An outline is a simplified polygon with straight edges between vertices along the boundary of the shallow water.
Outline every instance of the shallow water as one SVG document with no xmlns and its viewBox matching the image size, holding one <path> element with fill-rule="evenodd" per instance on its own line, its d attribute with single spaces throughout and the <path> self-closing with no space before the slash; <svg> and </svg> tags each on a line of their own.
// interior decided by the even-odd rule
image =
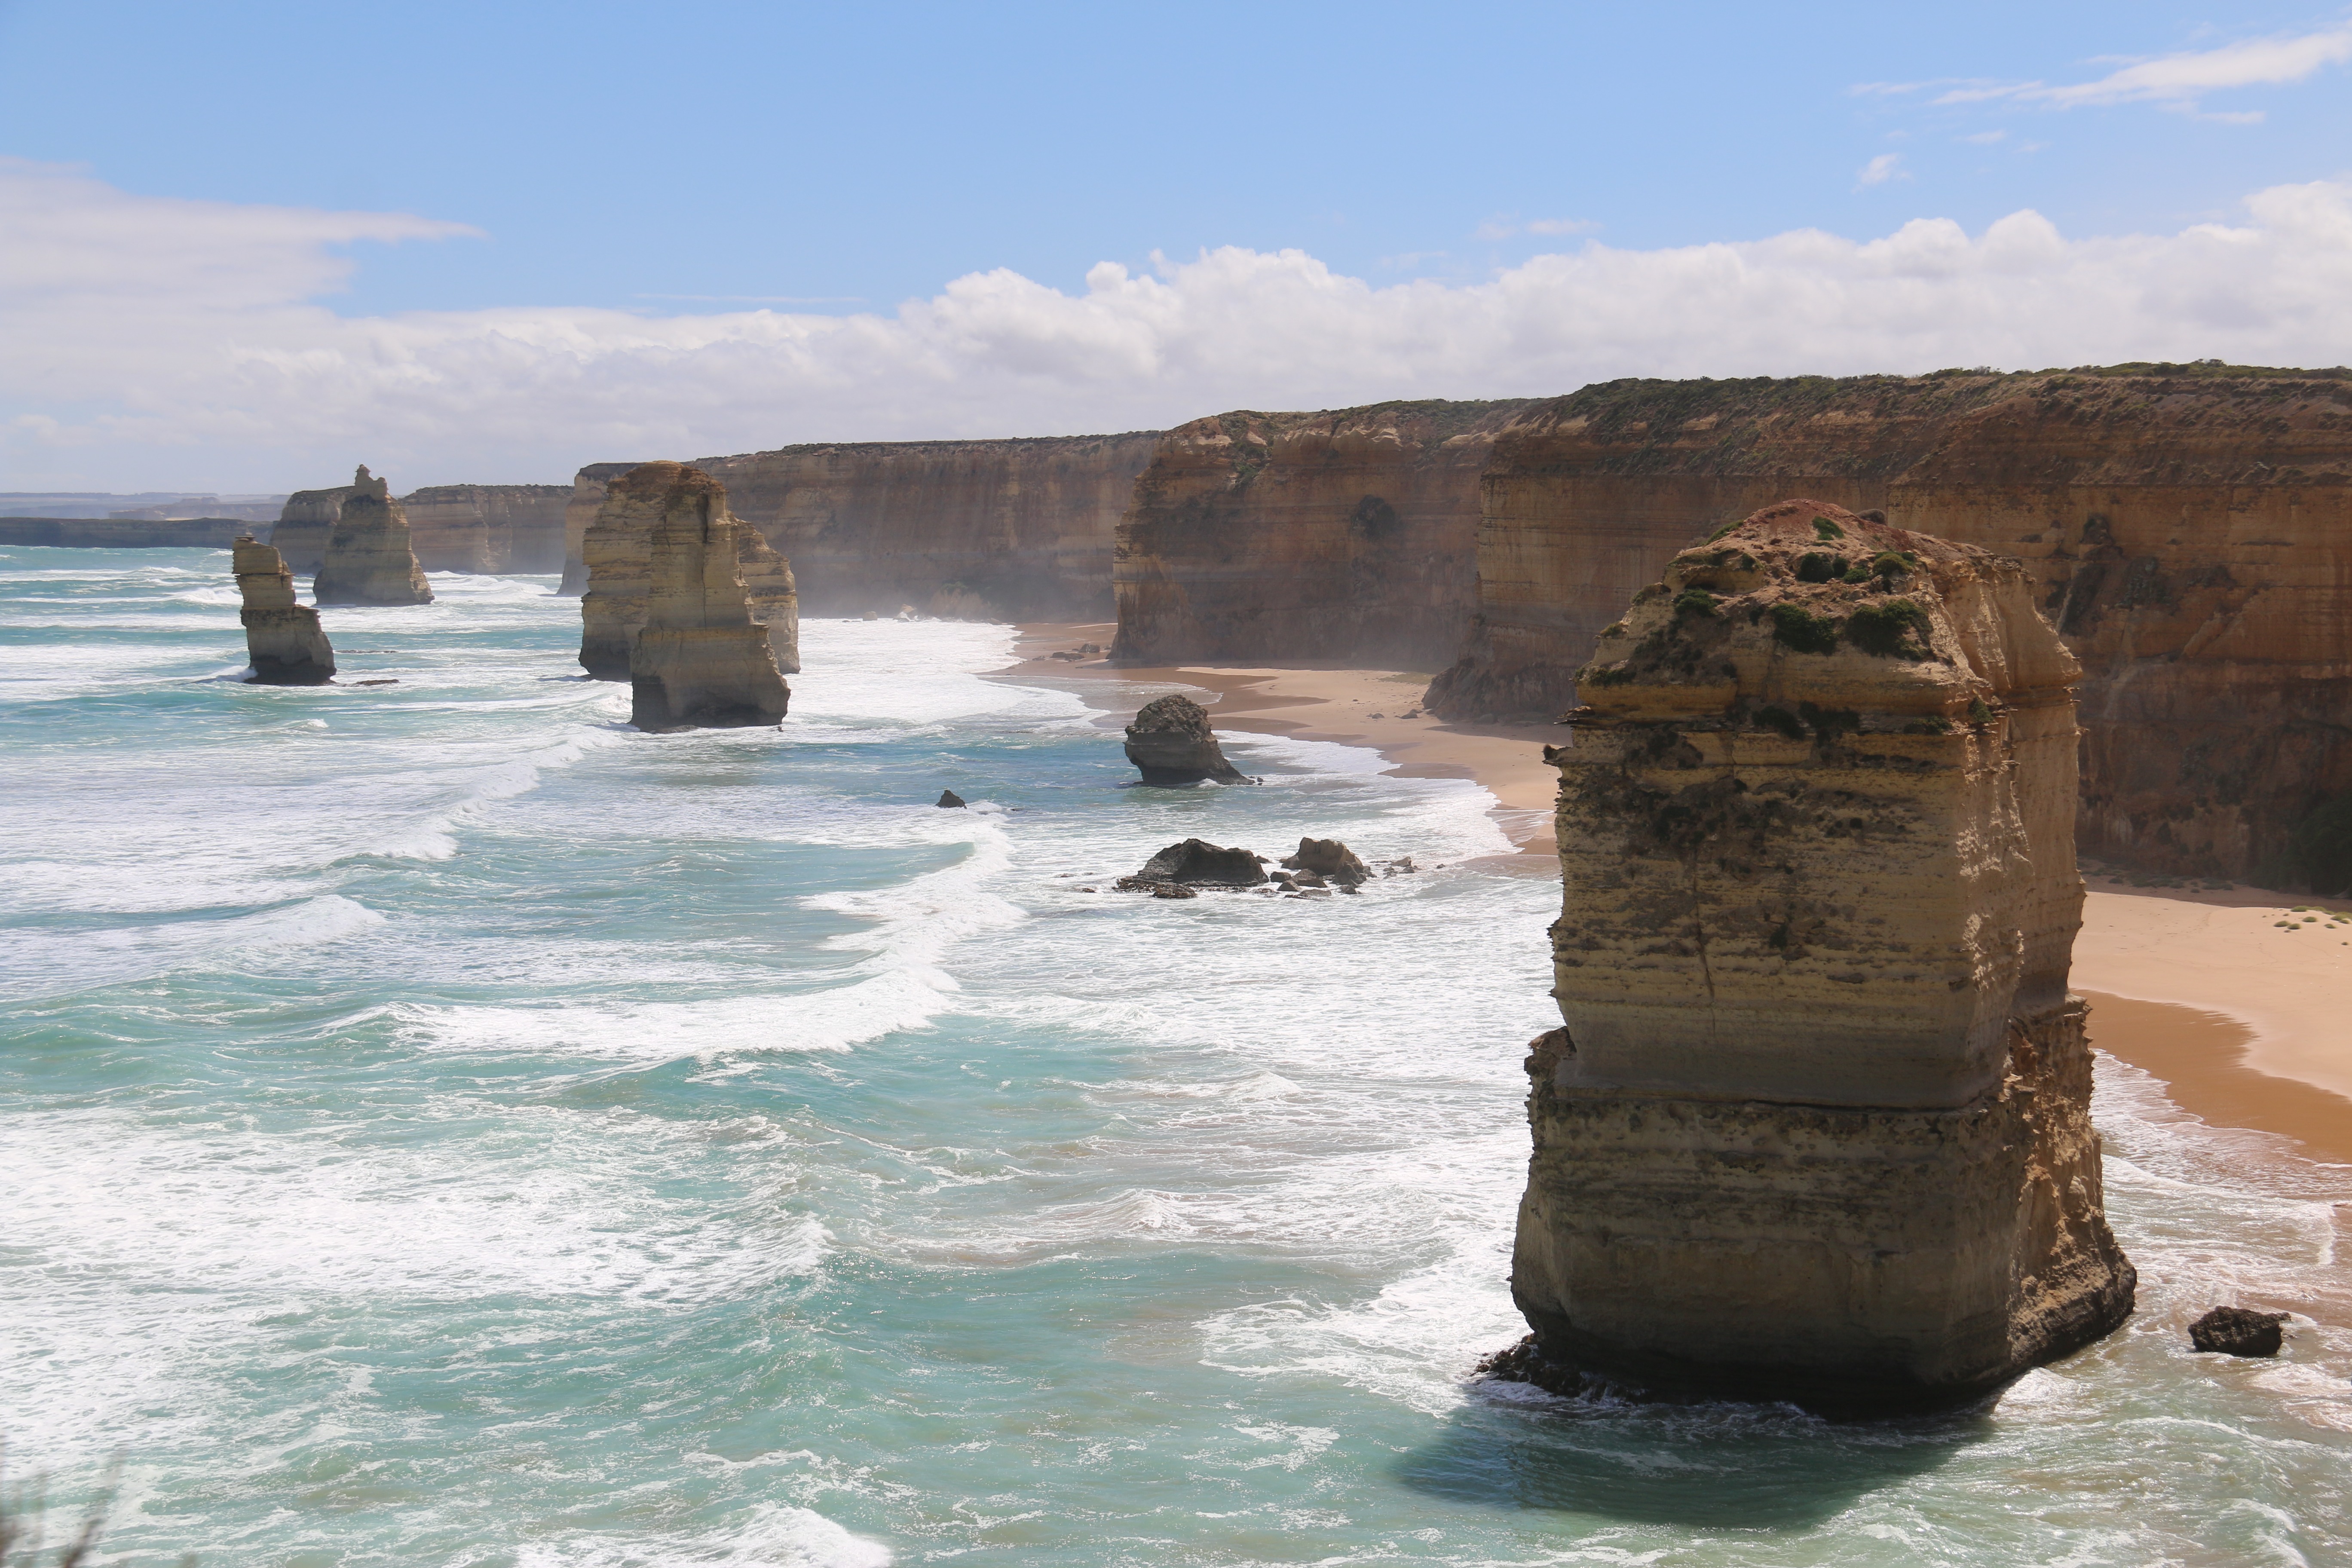
<svg viewBox="0 0 2352 1568">
<path fill-rule="evenodd" d="M 328 612 L 346 680 L 396 677 L 396 687 L 247 688 L 226 552 L 0 550 L 0 812 L 5 814 L 0 1142 L 0 1437 L 71 1509 L 121 1457 L 112 1545 L 135 1560 L 278 1564 L 1482 1563 L 2322 1563 L 2352 1559 L 2352 1342 L 2346 1172 L 2183 1116 L 2144 1073 L 2102 1062 L 2111 1215 L 2142 1272 L 2141 1314 L 2106 1344 L 2021 1381 L 1993 1409 L 1935 1420 L 1832 1426 L 1781 1409 L 1626 1409 L 1468 1383 L 1472 1363 L 1520 1331 L 1503 1279 L 1525 1150 L 1521 1045 L 1550 1022 L 1544 937 L 1554 886 L 1478 859 L 1508 847 L 1470 784 L 1385 777 L 1375 755 L 1336 746 L 1236 735 L 1228 747 L 1263 789 L 1138 790 L 1094 710 L 1144 694 L 1101 683 L 1003 685 L 1003 627 L 811 621 L 785 729 L 649 738 L 625 729 L 625 689 L 574 679 L 577 608 L 546 580 L 436 575 L 431 607 Z M 1108 880 L 1188 834 L 1272 851 L 1307 831 L 1426 868 L 1345 900 L 1124 898 Z M 2192 1356 L 2184 1323 L 2233 1297 L 2306 1312 L 2275 1363 Z"/>
</svg>

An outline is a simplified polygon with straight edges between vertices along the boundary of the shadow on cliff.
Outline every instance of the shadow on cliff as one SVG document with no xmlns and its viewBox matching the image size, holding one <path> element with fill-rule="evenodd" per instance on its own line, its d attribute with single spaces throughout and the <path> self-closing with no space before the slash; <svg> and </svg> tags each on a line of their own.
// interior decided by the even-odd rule
<svg viewBox="0 0 2352 1568">
<path fill-rule="evenodd" d="M 1992 1434 L 1990 1405 L 1935 1415 L 1832 1423 L 1781 1406 L 1634 1405 L 1558 1398 L 1507 1385 L 1480 1384 L 1441 1436 L 1400 1461 L 1398 1479 L 1416 1490 L 1460 1502 L 1504 1509 L 1556 1510 L 1620 1521 L 1706 1529 L 1797 1530 L 1819 1525 L 1869 1493 L 1933 1471 Z"/>
</svg>

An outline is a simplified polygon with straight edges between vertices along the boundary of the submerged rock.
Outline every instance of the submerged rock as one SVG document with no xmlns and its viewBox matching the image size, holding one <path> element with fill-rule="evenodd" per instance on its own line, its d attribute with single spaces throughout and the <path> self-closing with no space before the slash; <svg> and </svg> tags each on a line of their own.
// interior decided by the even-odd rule
<svg viewBox="0 0 2352 1568">
<path fill-rule="evenodd" d="M 755 620 L 764 628 L 780 674 L 799 673 L 797 588 L 790 564 L 753 527 L 736 519 L 727 508 L 725 488 L 697 468 L 666 461 L 640 465 L 604 481 L 603 499 L 581 542 L 586 588 L 583 600 L 582 666 L 594 679 L 630 679 L 634 646 L 648 614 L 654 531 L 662 520 L 669 486 L 681 474 L 698 474 L 716 491 L 718 510 L 733 527 L 736 564 Z"/>
<path fill-rule="evenodd" d="M 1339 840 L 1301 837 L 1297 853 L 1280 861 L 1285 868 L 1313 873 L 1338 884 L 1354 886 L 1370 879 L 1371 874 L 1368 867 Z"/>
<path fill-rule="evenodd" d="M 1664 582 L 1642 591 L 1583 676 L 1573 745 L 1556 750 L 1564 910 L 1554 929 L 1555 990 L 1566 1026 L 1535 1040 L 1528 1058 L 1534 1149 L 1514 1255 L 1513 1289 L 1542 1358 L 1561 1376 L 1595 1375 L 1662 1393 L 1794 1401 L 1822 1408 L 1893 1408 L 1963 1401 L 2106 1334 L 2130 1313 L 2137 1278 L 2105 1222 L 2084 1003 L 2066 990 L 2084 892 L 2074 858 L 2076 665 L 2036 608 L 2023 570 L 2006 559 L 1804 500 L 1769 508 L 1670 563 Z"/>
<path fill-rule="evenodd" d="M 2283 1312 L 2265 1312 L 2232 1306 L 2221 1306 L 2209 1310 L 2189 1327 L 2191 1342 L 2196 1352 L 2225 1353 L 2234 1356 L 2256 1358 L 2274 1356 L 2284 1345 L 2283 1326 L 2292 1315 Z"/>
<path fill-rule="evenodd" d="M 239 537 L 233 545 L 233 569 L 241 596 L 240 620 L 246 630 L 249 660 L 253 672 L 247 683 L 311 685 L 330 683 L 336 670 L 333 654 L 317 611 L 297 602 L 291 574 L 276 549 L 247 536 Z"/>
<path fill-rule="evenodd" d="M 1223 756 L 1202 708 L 1181 694 L 1170 694 L 1147 704 L 1126 729 L 1125 754 L 1139 770 L 1146 785 L 1181 785 L 1212 780 L 1230 784 L 1249 782 Z"/>
<path fill-rule="evenodd" d="M 409 524 L 402 505 L 390 497 L 387 480 L 371 476 L 364 465 L 358 468 L 351 493 L 343 499 L 326 541 L 323 556 L 313 583 L 313 601 L 319 605 L 400 605 L 430 604 L 434 596 L 413 550 Z"/>
<path fill-rule="evenodd" d="M 1247 848 L 1220 847 L 1198 838 L 1189 838 L 1157 852 L 1134 876 L 1121 879 L 1118 886 L 1129 890 L 1147 889 L 1160 884 L 1195 886 L 1242 887 L 1265 883 L 1267 879 L 1257 856 Z"/>
<path fill-rule="evenodd" d="M 677 463 L 644 464 L 614 483 L 606 506 L 632 506 L 652 512 L 645 618 L 631 652 L 632 723 L 646 731 L 773 725 L 787 712 L 789 696 L 765 626 L 753 618 L 740 563 L 742 525 L 727 511 L 724 488 L 709 476 Z"/>
</svg>

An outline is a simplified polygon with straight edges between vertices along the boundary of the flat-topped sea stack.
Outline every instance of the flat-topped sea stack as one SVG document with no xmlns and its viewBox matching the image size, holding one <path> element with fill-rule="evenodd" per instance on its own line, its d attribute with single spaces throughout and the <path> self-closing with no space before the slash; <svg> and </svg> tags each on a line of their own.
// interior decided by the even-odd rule
<svg viewBox="0 0 2352 1568">
<path fill-rule="evenodd" d="M 322 605 L 407 605 L 431 603 L 434 596 L 412 548 L 410 529 L 403 506 L 390 497 L 387 480 L 373 477 L 363 464 L 359 468 L 350 494 L 343 500 L 327 541 L 324 556 L 313 582 L 313 602 Z"/>
<path fill-rule="evenodd" d="M 1769 508 L 1675 559 L 1599 641 L 1569 747 L 1557 750 L 1564 904 L 1554 935 L 1556 992 L 1566 1026 L 1538 1040 L 1528 1062 L 1534 1150 L 1512 1279 L 1543 1366 L 1680 1395 L 1780 1399 L 1835 1410 L 1924 1406 L 1971 1399 L 2108 1332 L 2130 1312 L 2136 1279 L 2105 1223 L 2084 1004 L 2066 990 L 2083 895 L 2072 844 L 2076 775 L 2075 661 L 2037 611 L 2032 581 L 2017 563 L 1804 500 Z"/>
<path fill-rule="evenodd" d="M 1205 710 L 1181 693 L 1158 698 L 1143 707 L 1125 731 L 1125 752 L 1147 785 L 1173 786 L 1212 782 L 1227 784 L 1246 783 L 1247 779 L 1225 759 L 1213 731 Z"/>
<path fill-rule="evenodd" d="M 347 486 L 293 491 L 282 505 L 279 518 L 269 532 L 268 543 L 278 551 L 289 572 L 303 575 L 315 574 L 322 562 L 328 540 L 346 501 L 354 492 L 354 487 Z"/>
<path fill-rule="evenodd" d="M 699 469 L 668 460 L 635 465 L 624 474 L 599 478 L 597 488 L 603 499 L 582 543 L 589 574 L 583 604 L 583 640 L 579 661 L 591 677 L 601 679 L 632 679 L 634 646 L 648 614 L 654 535 L 673 507 L 686 506 L 699 515 L 708 503 L 727 524 L 752 616 L 770 638 L 772 658 L 781 673 L 797 673 L 799 615 L 794 573 L 788 560 L 770 546 L 758 530 L 740 521 L 729 508 L 724 484 Z"/>
<path fill-rule="evenodd" d="M 649 517 L 644 612 L 629 652 L 633 724 L 645 731 L 773 725 L 784 718 L 790 696 L 771 642 L 771 629 L 756 619 L 743 572 L 744 535 L 754 532 L 728 511 L 725 487 L 703 472 L 671 461 L 644 464 L 612 483 L 597 529 L 624 517 Z M 583 608 L 594 604 L 599 591 L 593 584 Z"/>
<path fill-rule="evenodd" d="M 247 683 L 286 685 L 329 684 L 337 668 L 317 611 L 298 602 L 291 574 L 276 549 L 247 535 L 233 542 L 233 569 L 241 596 L 240 619 L 246 632 L 251 673 Z"/>
</svg>

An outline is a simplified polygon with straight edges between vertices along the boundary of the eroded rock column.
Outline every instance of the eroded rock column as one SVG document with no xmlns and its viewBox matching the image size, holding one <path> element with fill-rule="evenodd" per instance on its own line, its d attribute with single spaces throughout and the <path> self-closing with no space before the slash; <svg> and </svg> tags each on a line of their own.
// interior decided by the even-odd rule
<svg viewBox="0 0 2352 1568">
<path fill-rule="evenodd" d="M 276 548 L 244 535 L 233 542 L 233 569 L 241 596 L 240 620 L 246 630 L 251 673 L 247 683 L 311 685 L 330 683 L 337 668 L 317 611 L 298 603 L 291 574 Z"/>
<path fill-rule="evenodd" d="M 344 499 L 326 541 L 323 558 L 313 582 L 313 601 L 321 605 L 383 605 L 428 604 L 434 596 L 412 548 L 410 528 L 403 507 L 390 497 L 387 480 L 372 476 L 364 465 L 358 468 L 351 494 Z"/>
<path fill-rule="evenodd" d="M 730 527 L 738 567 L 754 620 L 762 626 L 780 673 L 797 673 L 799 615 L 796 584 L 789 561 L 772 548 L 756 528 L 737 519 L 728 508 L 724 486 L 703 471 L 677 462 L 661 461 L 639 465 L 608 480 L 593 522 L 583 532 L 582 548 L 586 574 L 580 663 L 596 679 L 631 679 L 633 649 L 649 612 L 653 541 L 682 475 L 695 475 L 715 491 L 717 510 Z"/>
<path fill-rule="evenodd" d="M 631 508 L 649 516 L 644 616 L 631 647 L 632 723 L 647 731 L 776 724 L 784 715 L 790 700 L 767 626 L 754 617 L 741 564 L 745 534 L 752 531 L 728 511 L 724 486 L 701 471 L 672 462 L 645 464 L 614 483 L 604 509 Z M 593 582 L 584 608 L 594 605 L 597 591 Z"/>
<path fill-rule="evenodd" d="M 1529 1060 L 1534 1152 L 1514 1258 L 1514 1291 L 1548 1368 L 1675 1392 L 1874 1409 L 1964 1400 L 2105 1334 L 2130 1312 L 2135 1277 L 2105 1223 L 2082 1002 L 2065 988 L 2083 893 L 2073 854 L 2077 667 L 2037 610 L 2017 563 L 1806 500 L 1765 509 L 1706 545 L 1684 552 L 1606 633 L 1580 683 L 1573 745 L 1557 751 L 1564 902 L 1552 937 L 1563 1028 L 1538 1040 Z"/>
</svg>

